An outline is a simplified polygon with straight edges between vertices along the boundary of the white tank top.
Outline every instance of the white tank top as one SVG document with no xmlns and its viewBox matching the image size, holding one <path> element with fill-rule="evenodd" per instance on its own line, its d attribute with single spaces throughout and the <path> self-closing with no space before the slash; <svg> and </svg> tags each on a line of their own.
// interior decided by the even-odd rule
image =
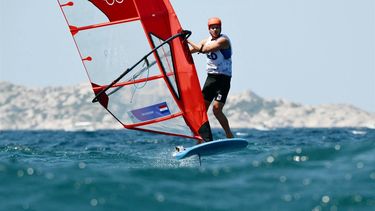
<svg viewBox="0 0 375 211">
<path fill-rule="evenodd" d="M 229 49 L 223 49 L 213 52 L 207 54 L 207 62 L 206 69 L 209 74 L 221 74 L 229 76 L 233 75 L 232 74 L 232 62 L 231 58 L 232 54 L 232 50 L 231 43 Z M 206 43 L 207 44 L 214 42 L 218 41 L 216 40 L 212 40 L 211 36 Z M 230 42 L 229 38 L 226 35 L 222 34 L 221 36 L 225 37 L 229 42 Z"/>
</svg>

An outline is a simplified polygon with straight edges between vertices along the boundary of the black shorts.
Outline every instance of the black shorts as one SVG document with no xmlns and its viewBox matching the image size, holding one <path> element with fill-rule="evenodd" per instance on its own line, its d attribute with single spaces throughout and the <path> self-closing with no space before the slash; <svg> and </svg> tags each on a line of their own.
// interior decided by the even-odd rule
<svg viewBox="0 0 375 211">
<path fill-rule="evenodd" d="M 212 100 L 219 101 L 217 102 L 225 103 L 230 89 L 230 85 L 231 77 L 229 76 L 224 75 L 220 74 L 216 75 L 217 74 L 208 74 L 207 78 L 202 90 L 203 96 L 206 101 L 212 102 Z"/>
</svg>

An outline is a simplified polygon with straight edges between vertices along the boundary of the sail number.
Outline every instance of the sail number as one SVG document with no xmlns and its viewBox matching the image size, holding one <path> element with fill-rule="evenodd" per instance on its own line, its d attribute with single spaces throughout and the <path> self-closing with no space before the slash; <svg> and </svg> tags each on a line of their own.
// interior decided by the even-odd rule
<svg viewBox="0 0 375 211">
<path fill-rule="evenodd" d="M 207 53 L 207 57 L 212 60 L 215 60 L 219 57 L 215 54 L 217 53 L 212 52 L 208 54 Z"/>
</svg>

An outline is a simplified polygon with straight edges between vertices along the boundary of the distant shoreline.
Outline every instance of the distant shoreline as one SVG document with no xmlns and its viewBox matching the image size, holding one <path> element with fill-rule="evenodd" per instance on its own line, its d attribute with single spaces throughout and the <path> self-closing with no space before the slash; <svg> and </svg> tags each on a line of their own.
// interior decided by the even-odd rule
<svg viewBox="0 0 375 211">
<path fill-rule="evenodd" d="M 94 94 L 88 84 L 81 84 L 74 86 L 62 86 L 38 88 L 29 88 L 0 80 L 0 130 L 54 130 L 58 129 L 65 130 L 79 130 L 81 127 L 87 130 L 110 129 L 123 129 L 122 125 L 119 123 L 98 104 L 91 103 Z M 281 99 L 264 99 L 253 92 L 249 90 L 241 93 L 230 95 L 224 109 L 232 128 L 251 128 L 263 130 L 267 130 L 277 128 L 343 128 L 348 127 L 359 128 L 375 128 L 375 113 L 368 112 L 351 105 L 345 104 L 330 104 L 314 106 L 291 102 Z M 213 116 L 210 108 L 208 114 L 209 115 L 210 123 L 213 128 L 221 128 L 216 120 Z M 150 93 L 150 95 L 157 95 L 158 91 L 156 89 L 154 93 Z"/>
</svg>

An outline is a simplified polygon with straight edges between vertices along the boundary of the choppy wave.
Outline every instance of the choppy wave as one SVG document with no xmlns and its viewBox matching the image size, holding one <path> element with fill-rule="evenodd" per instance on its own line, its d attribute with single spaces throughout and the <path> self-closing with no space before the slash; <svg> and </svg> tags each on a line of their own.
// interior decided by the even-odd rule
<svg viewBox="0 0 375 211">
<path fill-rule="evenodd" d="M 247 149 L 238 152 L 203 158 L 201 167 L 196 156 L 179 162 L 171 156 L 175 145 L 194 145 L 191 140 L 127 131 L 70 132 L 56 131 L 0 131 L 0 196 L 3 210 L 177 210 L 372 210 L 375 206 L 375 130 L 363 128 L 345 128 L 341 129 L 281 129 L 266 131 L 243 129 L 234 132 L 250 142 Z M 221 131 L 215 131 L 214 137 L 222 137 Z"/>
</svg>

